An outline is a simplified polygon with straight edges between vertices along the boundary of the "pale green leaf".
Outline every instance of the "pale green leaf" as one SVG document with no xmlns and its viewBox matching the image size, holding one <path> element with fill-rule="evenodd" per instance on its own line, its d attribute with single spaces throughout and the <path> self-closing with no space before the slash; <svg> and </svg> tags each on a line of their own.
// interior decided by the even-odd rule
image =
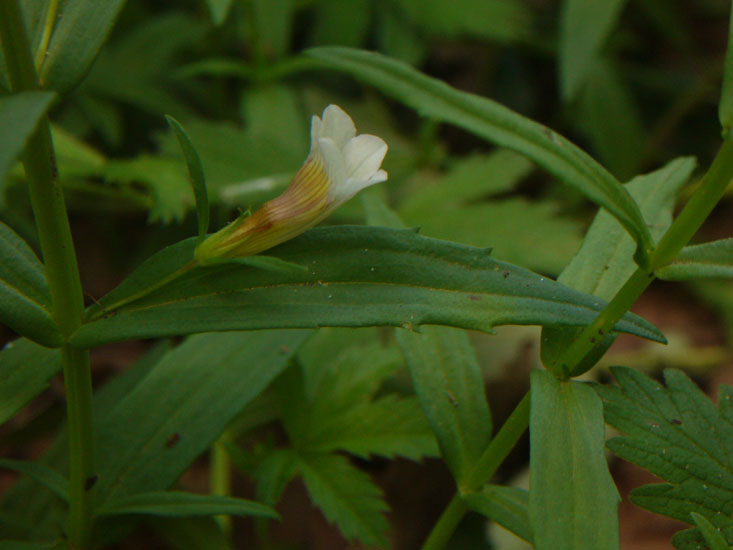
<svg viewBox="0 0 733 550">
<path fill-rule="evenodd" d="M 528 510 L 529 496 L 526 490 L 514 487 L 487 484 L 477 493 L 469 493 L 462 495 L 462 499 L 470 509 L 482 514 L 528 542 L 532 542 L 532 533 L 530 528 Z"/>
<path fill-rule="evenodd" d="M 618 550 L 619 542 L 617 509 L 620 498 L 609 472 L 604 452 L 605 435 L 602 402 L 588 385 L 573 380 L 560 382 L 549 371 L 535 371 L 531 373 L 530 452 L 531 483 L 529 501 L 529 516 L 536 550 L 587 550 Z"/>
<path fill-rule="evenodd" d="M 686 247 L 682 249 L 677 257 L 668 265 L 656 270 L 655 274 L 662 279 L 679 281 L 700 278 L 733 278 L 733 238 L 729 238 Z"/>
</svg>

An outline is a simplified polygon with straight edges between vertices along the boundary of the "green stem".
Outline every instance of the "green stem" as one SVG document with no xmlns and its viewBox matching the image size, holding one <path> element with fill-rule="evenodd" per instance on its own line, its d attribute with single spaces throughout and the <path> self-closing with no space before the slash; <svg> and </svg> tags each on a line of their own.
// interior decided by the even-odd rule
<svg viewBox="0 0 733 550">
<path fill-rule="evenodd" d="M 601 340 L 601 336 L 609 332 L 649 285 L 654 278 L 653 271 L 670 263 L 683 247 L 692 239 L 723 195 L 727 186 L 733 178 L 733 142 L 725 140 L 710 168 L 691 198 L 658 243 L 650 258 L 651 273 L 639 268 L 627 281 L 621 289 L 593 322 L 584 329 L 578 337 L 556 360 L 554 366 L 559 366 L 571 376 L 575 374 L 573 370 L 593 349 Z"/>
<path fill-rule="evenodd" d="M 57 183 L 54 155 L 48 120 L 44 117 L 29 140 L 22 158 L 44 262 L 44 271 L 53 301 L 53 315 L 61 333 L 67 338 L 80 326 L 84 309 L 83 296 L 75 252 L 62 191 Z M 91 487 L 94 475 L 92 417 L 92 391 L 89 352 L 63 344 L 62 351 L 68 418 L 69 444 L 69 500 L 68 533 L 69 547 L 75 550 L 86 550 L 91 547 L 92 510 L 93 506 Z M 12 92 L 38 89 L 38 81 L 22 14 L 18 0 L 2 0 L 0 4 L 0 38 Z"/>
<path fill-rule="evenodd" d="M 69 509 L 67 533 L 71 548 L 80 550 L 91 548 L 91 541 L 93 514 L 92 488 L 96 480 L 94 472 L 92 396 L 91 371 L 88 351 L 76 349 L 67 344 L 61 348 L 64 365 L 64 378 L 66 390 L 67 414 L 69 441 Z"/>
<path fill-rule="evenodd" d="M 225 443 L 228 439 L 228 432 L 225 432 L 214 444 L 211 451 L 210 490 L 213 495 L 226 496 L 231 496 L 231 463 L 225 447 Z M 225 535 L 229 537 L 231 533 L 231 516 L 227 515 L 220 515 L 215 518 Z"/>
<path fill-rule="evenodd" d="M 36 52 L 35 65 L 36 70 L 39 74 L 46 57 L 49 42 L 55 25 L 58 6 L 58 0 L 50 0 L 47 10 L 45 23 L 42 37 Z"/>
<path fill-rule="evenodd" d="M 455 495 L 433 528 L 423 546 L 423 550 L 440 550 L 447 543 L 468 509 L 460 495 L 475 491 L 488 482 L 516 444 L 528 426 L 530 405 L 529 393 L 527 393 L 519 403 L 480 457 L 468 475 L 466 480 L 459 488 L 459 494 Z"/>
</svg>

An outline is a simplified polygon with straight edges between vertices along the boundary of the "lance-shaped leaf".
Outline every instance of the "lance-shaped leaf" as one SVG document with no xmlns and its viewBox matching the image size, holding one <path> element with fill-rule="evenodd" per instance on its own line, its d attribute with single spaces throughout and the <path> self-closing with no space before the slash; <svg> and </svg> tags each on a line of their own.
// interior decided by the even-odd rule
<svg viewBox="0 0 733 550">
<path fill-rule="evenodd" d="M 639 246 L 640 258 L 644 258 L 647 250 L 652 246 L 650 234 L 637 205 L 628 193 L 609 172 L 578 147 L 554 131 L 521 115 L 490 99 L 457 90 L 438 80 L 428 77 L 406 64 L 379 54 L 350 48 L 325 47 L 308 50 L 309 54 L 325 62 L 327 67 L 349 73 L 415 109 L 425 116 L 457 125 L 501 146 L 520 152 L 613 214 L 633 237 Z"/>
<path fill-rule="evenodd" d="M 75 345 L 87 347 L 125 339 L 157 337 L 207 331 L 258 329 L 275 327 L 306 328 L 321 326 L 362 326 L 385 325 L 415 327 L 424 324 L 442 324 L 487 331 L 501 324 L 540 324 L 580 326 L 592 321 L 605 303 L 517 266 L 495 260 L 483 249 L 422 237 L 409 230 L 342 226 L 314 229 L 268 252 L 272 256 L 309 267 L 307 272 L 272 272 L 225 264 L 190 269 L 162 286 L 160 282 L 188 265 L 193 257 L 194 240 L 183 241 L 156 254 L 87 313 L 89 321 L 72 338 Z M 664 339 L 660 332 L 640 317 L 629 314 L 618 323 L 616 329 L 656 340 Z"/>
<path fill-rule="evenodd" d="M 4 224 L 0 223 L 0 321 L 19 333 L 45 346 L 54 347 L 60 344 L 61 338 L 57 327 L 51 315 L 51 296 L 43 272 L 43 267 L 31 249 L 14 231 Z"/>
<path fill-rule="evenodd" d="M 528 492 L 521 488 L 487 484 L 479 492 L 462 495 L 462 500 L 467 504 L 469 508 L 489 518 L 528 542 L 532 542 L 532 534 L 529 523 L 528 507 L 529 499 Z"/>
<path fill-rule="evenodd" d="M 688 280 L 698 278 L 733 278 L 733 238 L 728 238 L 683 248 L 677 257 L 668 265 L 656 271 L 657 276 L 666 280 Z"/>
</svg>

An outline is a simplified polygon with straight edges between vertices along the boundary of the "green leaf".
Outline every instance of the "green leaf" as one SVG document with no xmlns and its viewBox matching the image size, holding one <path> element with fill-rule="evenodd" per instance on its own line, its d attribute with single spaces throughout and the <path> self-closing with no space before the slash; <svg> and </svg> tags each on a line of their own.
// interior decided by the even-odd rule
<svg viewBox="0 0 733 550">
<path fill-rule="evenodd" d="M 624 226 L 640 247 L 641 255 L 651 248 L 651 238 L 638 207 L 628 193 L 611 174 L 575 145 L 547 127 L 528 119 L 492 100 L 457 90 L 438 80 L 429 77 L 401 62 L 373 53 L 354 49 L 333 47 L 310 49 L 308 54 L 324 61 L 328 67 L 349 73 L 419 111 L 421 115 L 457 125 L 499 145 L 523 154 L 612 213 Z"/>
<path fill-rule="evenodd" d="M 315 21 L 311 34 L 311 43 L 318 45 L 336 45 L 357 47 L 363 43 L 370 28 L 372 9 L 373 4 L 367 0 L 351 0 L 347 3 L 340 0 L 320 0 L 315 7 Z"/>
<path fill-rule="evenodd" d="M 214 518 L 206 516 L 192 517 L 170 517 L 156 516 L 148 519 L 147 523 L 165 542 L 171 550 L 233 550 L 232 545 L 224 534 L 221 528 Z"/>
<path fill-rule="evenodd" d="M 533 371 L 531 375 L 530 454 L 531 483 L 529 501 L 529 512 L 535 547 L 539 550 L 550 549 L 584 550 L 590 548 L 598 550 L 619 548 L 617 507 L 620 498 L 609 472 L 604 453 L 604 432 L 602 402 L 588 385 L 574 381 L 559 382 L 549 371 Z"/>
<path fill-rule="evenodd" d="M 725 58 L 723 78 L 719 108 L 719 119 L 724 135 L 729 134 L 730 128 L 733 123 L 733 2 L 732 4 L 729 18 L 728 39 L 728 43 Z"/>
<path fill-rule="evenodd" d="M 598 0 L 590 3 L 585 0 L 564 0 L 561 13 L 559 66 L 560 86 L 563 98 L 567 101 L 572 100 L 580 89 L 594 64 L 600 50 L 616 22 L 626 2 L 625 0 Z"/>
<path fill-rule="evenodd" d="M 383 513 L 388 509 L 382 498 L 380 489 L 373 484 L 365 473 L 352 466 L 345 457 L 339 455 L 299 454 L 299 468 L 312 502 L 321 510 L 328 521 L 335 524 L 348 540 L 356 539 L 367 545 L 387 547 L 387 541 L 384 535 L 388 525 Z"/>
<path fill-rule="evenodd" d="M 144 378 L 102 419 L 97 427 L 98 468 L 99 476 L 96 499 L 100 506 L 127 495 L 145 491 L 164 489 L 174 482 L 196 457 L 212 444 L 232 419 L 278 375 L 308 333 L 304 331 L 262 331 L 255 333 L 233 333 L 192 336 L 156 363 L 152 371 Z"/>
<path fill-rule="evenodd" d="M 443 327 L 425 327 L 418 333 L 402 330 L 397 331 L 397 340 L 403 351 L 417 395 L 436 436 L 444 459 L 458 483 L 462 483 L 491 439 L 492 421 L 485 394 L 482 375 L 472 346 L 465 331 Z"/>
<path fill-rule="evenodd" d="M 43 271 L 43 267 L 31 249 L 11 228 L 0 222 L 0 322 L 24 336 L 45 346 L 54 347 L 61 345 L 62 339 L 51 313 L 52 301 Z"/>
<path fill-rule="evenodd" d="M 272 59 L 280 57 L 286 53 L 289 47 L 295 10 L 295 0 L 252 0 L 251 6 L 254 26 L 255 46 L 261 55 L 268 59 Z"/>
<path fill-rule="evenodd" d="M 715 527 L 703 516 L 695 512 L 691 512 L 691 516 L 694 520 L 695 524 L 701 532 L 708 545 L 710 550 L 730 550 L 731 546 L 726 541 L 723 537 L 719 529 Z"/>
<path fill-rule="evenodd" d="M 0 136 L 0 187 L 16 160 L 24 150 L 27 141 L 34 131 L 40 120 L 47 112 L 56 96 L 53 92 L 28 91 L 0 97 L 0 126 L 3 130 Z"/>
<path fill-rule="evenodd" d="M 275 519 L 280 516 L 270 507 L 260 503 L 232 497 L 216 495 L 205 495 L 174 491 L 150 491 L 108 500 L 104 505 L 96 510 L 97 516 L 112 516 L 130 514 L 141 514 L 177 517 L 217 515 L 221 514 L 266 517 Z"/>
<path fill-rule="evenodd" d="M 221 25 L 226 19 L 232 6 L 233 0 L 205 0 L 211 14 L 212 20 L 215 25 Z"/>
<path fill-rule="evenodd" d="M 648 470 L 669 483 L 646 486 L 633 490 L 629 498 L 636 504 L 659 514 L 666 515 L 687 523 L 692 523 L 691 513 L 696 512 L 708 519 L 716 529 L 720 529 L 729 544 L 733 542 L 733 403 L 733 389 L 721 385 L 718 411 L 703 392 L 682 372 L 671 369 L 664 371 L 667 387 L 632 369 L 615 366 L 612 371 L 620 387 L 595 387 L 603 400 L 606 422 L 627 435 L 609 440 L 607 445 L 615 454 Z"/>
<path fill-rule="evenodd" d="M 61 369 L 60 351 L 42 347 L 25 339 L 19 339 L 7 344 L 0 354 L 0 425 L 11 418 L 24 406 L 48 387 L 49 380 Z"/>
<path fill-rule="evenodd" d="M 194 269 L 145 297 L 123 304 L 191 262 L 195 240 L 183 241 L 156 254 L 88 312 L 89 321 L 71 338 L 76 345 L 89 347 L 123 339 L 181 334 L 204 331 L 256 329 L 272 327 L 302 328 L 329 325 L 336 326 L 386 325 L 415 327 L 425 324 L 445 324 L 487 331 L 499 324 L 550 324 L 580 326 L 590 322 L 603 306 L 603 301 L 589 297 L 519 267 L 493 260 L 485 250 L 422 237 L 409 230 L 343 226 L 314 229 L 268 252 L 276 258 L 308 266 L 309 272 L 285 273 L 243 269 L 240 265 L 219 265 Z M 626 315 L 616 329 L 659 340 L 664 338 L 655 328 L 635 315 Z"/>
<path fill-rule="evenodd" d="M 304 265 L 285 261 L 276 257 L 256 255 L 256 256 L 243 257 L 223 260 L 222 263 L 234 263 L 248 266 L 270 271 L 285 273 L 307 272 L 308 268 Z"/>
<path fill-rule="evenodd" d="M 479 493 L 470 493 L 462 495 L 462 499 L 470 509 L 479 513 L 494 521 L 526 541 L 532 543 L 532 534 L 529 522 L 528 506 L 529 500 L 529 494 L 526 490 L 514 487 L 486 484 Z"/>
<path fill-rule="evenodd" d="M 733 238 L 728 238 L 683 248 L 677 257 L 669 264 L 657 270 L 655 274 L 661 279 L 678 281 L 698 278 L 719 277 L 733 278 Z"/>
<path fill-rule="evenodd" d="M 309 451 L 326 453 L 340 450 L 368 459 L 370 455 L 378 455 L 389 458 L 400 456 L 414 460 L 418 460 L 426 456 L 439 456 L 435 439 L 418 401 L 413 398 L 400 398 L 394 395 L 388 395 L 373 402 L 355 404 L 338 415 L 321 421 L 310 429 L 304 446 Z"/>
<path fill-rule="evenodd" d="M 584 239 L 580 250 L 559 276 L 558 281 L 572 288 L 610 301 L 636 269 L 633 258 L 634 242 L 612 216 L 601 209 L 597 214 Z M 662 236 L 672 222 L 672 213 L 678 193 L 690 176 L 696 165 L 694 158 L 684 157 L 672 161 L 660 169 L 645 175 L 638 176 L 625 185 L 640 207 L 643 215 L 651 229 L 655 243 Z M 544 326 L 542 334 L 542 359 L 545 365 L 553 365 L 555 357 L 577 336 L 577 330 Z M 583 372 L 593 366 L 615 340 L 615 334 L 603 335 L 605 342 L 580 364 L 577 373 Z"/>
<path fill-rule="evenodd" d="M 42 464 L 37 462 L 7 459 L 0 459 L 0 468 L 6 468 L 23 474 L 33 479 L 47 488 L 64 501 L 68 501 L 68 480 L 63 476 L 54 470 Z"/>
<path fill-rule="evenodd" d="M 276 449 L 267 454 L 260 462 L 255 470 L 251 475 L 257 482 L 257 498 L 266 503 L 273 506 L 278 502 L 287 485 L 297 473 L 298 463 L 296 452 L 290 449 Z"/>
<path fill-rule="evenodd" d="M 166 120 L 175 135 L 184 156 L 195 198 L 198 217 L 198 241 L 201 242 L 206 236 L 208 231 L 210 214 L 208 196 L 205 177 L 201 163 L 197 152 L 186 132 L 179 122 L 169 115 L 165 115 Z"/>
<path fill-rule="evenodd" d="M 55 90 L 62 94 L 69 92 L 81 81 L 89 69 L 107 37 L 125 1 L 121 0 L 109 0 L 102 2 L 89 2 L 85 0 L 69 0 L 62 3 L 44 61 L 40 71 L 40 80 L 43 87 Z"/>
</svg>

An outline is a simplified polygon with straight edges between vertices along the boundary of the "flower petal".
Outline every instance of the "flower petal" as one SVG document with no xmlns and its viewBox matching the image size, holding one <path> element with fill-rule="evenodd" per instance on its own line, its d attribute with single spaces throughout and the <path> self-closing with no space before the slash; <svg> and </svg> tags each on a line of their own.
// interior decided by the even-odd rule
<svg viewBox="0 0 733 550">
<path fill-rule="evenodd" d="M 352 120 L 340 107 L 332 104 L 326 107 L 323 112 L 323 120 L 320 129 L 319 137 L 327 137 L 332 139 L 339 149 L 343 149 L 347 142 L 356 135 L 356 129 Z"/>
<path fill-rule="evenodd" d="M 360 135 L 350 140 L 343 149 L 343 153 L 345 164 L 347 177 L 353 179 L 369 180 L 379 169 L 388 149 L 387 144 L 380 138 L 376 136 L 366 134 Z"/>
</svg>

